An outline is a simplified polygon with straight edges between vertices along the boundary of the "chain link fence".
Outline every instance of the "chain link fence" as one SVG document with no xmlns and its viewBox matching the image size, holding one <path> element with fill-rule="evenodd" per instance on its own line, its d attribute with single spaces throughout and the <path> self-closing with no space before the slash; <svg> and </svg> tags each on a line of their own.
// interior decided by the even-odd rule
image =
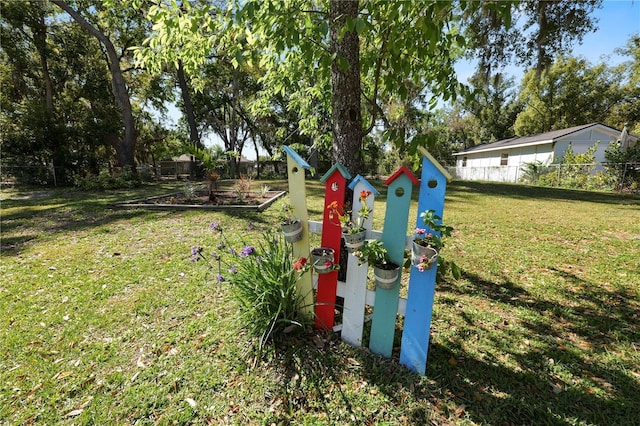
<svg viewBox="0 0 640 426">
<path fill-rule="evenodd" d="M 525 183 L 547 186 L 589 189 L 605 189 L 637 192 L 640 185 L 640 163 L 608 163 L 577 164 L 557 164 L 545 165 L 530 163 L 517 166 L 459 166 L 446 168 L 456 179 L 500 182 Z"/>
</svg>

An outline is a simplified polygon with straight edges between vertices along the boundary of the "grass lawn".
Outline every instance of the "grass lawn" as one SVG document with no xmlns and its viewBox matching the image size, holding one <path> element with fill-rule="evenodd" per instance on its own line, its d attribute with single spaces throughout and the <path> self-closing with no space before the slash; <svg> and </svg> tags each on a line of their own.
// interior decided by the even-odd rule
<svg viewBox="0 0 640 426">
<path fill-rule="evenodd" d="M 561 424 L 640 425 L 640 197 L 501 184 L 453 182 L 447 194 L 445 221 L 456 229 L 445 253 L 463 269 L 463 278 L 437 286 L 426 378 L 407 371 L 396 358 L 384 359 L 341 343 L 338 336 L 321 332 L 291 340 L 264 362 L 252 356 L 226 287 L 214 282 L 214 274 L 201 263 L 188 262 L 192 245 L 214 249 L 217 241 L 208 227 L 212 221 L 221 223 L 232 245 L 255 241 L 276 222 L 276 208 L 260 214 L 187 211 L 179 212 L 110 209 L 111 203 L 168 192 L 176 185 L 156 185 L 128 191 L 81 193 L 65 190 L 1 190 L 0 325 L 0 425 L 9 424 L 391 424 Z M 319 219 L 322 211 L 321 184 L 308 183 L 310 218 Z M 378 230 L 382 225 L 383 197 L 379 197 L 375 219 Z M 286 184 L 268 183 L 279 190 Z"/>
</svg>

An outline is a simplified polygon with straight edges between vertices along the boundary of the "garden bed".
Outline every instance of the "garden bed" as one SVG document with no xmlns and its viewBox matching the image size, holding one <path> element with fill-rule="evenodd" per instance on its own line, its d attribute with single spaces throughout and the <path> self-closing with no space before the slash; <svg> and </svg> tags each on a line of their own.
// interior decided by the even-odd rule
<svg viewBox="0 0 640 426">
<path fill-rule="evenodd" d="M 188 210 L 192 209 L 219 210 L 262 211 L 269 207 L 272 203 L 286 194 L 286 191 L 248 192 L 243 197 L 239 197 L 236 191 L 227 190 L 229 191 L 214 191 L 212 199 L 210 199 L 208 191 L 199 191 L 189 196 L 184 193 L 180 192 L 134 200 L 122 203 L 115 204 L 116 207 L 123 208 L 141 208 L 165 210 Z"/>
</svg>

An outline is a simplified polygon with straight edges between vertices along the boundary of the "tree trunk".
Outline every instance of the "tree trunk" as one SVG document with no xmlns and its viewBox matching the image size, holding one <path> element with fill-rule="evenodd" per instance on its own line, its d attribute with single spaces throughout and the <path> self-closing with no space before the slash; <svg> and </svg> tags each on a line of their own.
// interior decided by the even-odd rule
<svg viewBox="0 0 640 426">
<path fill-rule="evenodd" d="M 177 73 L 178 81 L 184 106 L 184 111 L 190 130 L 190 140 L 193 148 L 199 149 L 203 148 L 200 139 L 190 94 L 181 59 L 178 63 Z M 191 177 L 193 178 L 195 170 L 195 164 L 194 157 L 191 155 Z"/>
<path fill-rule="evenodd" d="M 337 59 L 333 61 L 331 69 L 332 97 L 333 141 L 333 160 L 341 164 L 353 175 L 363 172 L 363 162 L 359 154 L 362 144 L 363 136 L 361 106 L 361 90 L 359 56 L 359 37 L 355 30 L 346 32 L 340 41 L 339 38 L 340 29 L 345 25 L 347 16 L 353 19 L 358 18 L 359 0 L 330 0 L 330 51 L 337 53 Z M 347 66 L 344 70 L 340 65 L 340 57 L 344 60 Z"/>
<path fill-rule="evenodd" d="M 230 129 L 230 136 L 229 138 L 232 151 L 238 151 L 238 135 L 237 112 L 236 110 L 238 102 L 239 90 L 239 69 L 234 67 L 233 73 L 231 102 L 230 109 L 230 121 L 229 125 Z M 238 169 L 239 161 L 237 163 L 235 158 L 232 158 L 231 167 L 231 175 L 235 178 L 239 178 L 240 174 Z M 241 148 L 238 153 L 241 159 Z"/>
<path fill-rule="evenodd" d="M 137 136 L 128 89 L 120 66 L 120 59 L 111 40 L 99 30 L 81 16 L 82 15 L 65 3 L 65 0 L 50 0 L 59 7 L 66 12 L 82 27 L 92 35 L 97 38 L 104 47 L 108 57 L 108 63 L 111 76 L 112 90 L 116 101 L 122 114 L 124 126 L 124 138 L 121 140 L 117 138 L 110 139 L 116 151 L 117 159 L 120 166 L 130 166 L 132 171 L 136 172 L 135 160 L 134 155 Z"/>
<path fill-rule="evenodd" d="M 48 52 L 46 40 L 47 36 L 45 18 L 44 13 L 45 9 L 44 0 L 40 0 L 40 12 L 34 27 L 34 43 L 39 55 L 45 88 L 45 106 L 48 113 L 52 115 L 54 111 L 53 100 L 53 86 L 50 73 L 48 67 Z"/>
</svg>

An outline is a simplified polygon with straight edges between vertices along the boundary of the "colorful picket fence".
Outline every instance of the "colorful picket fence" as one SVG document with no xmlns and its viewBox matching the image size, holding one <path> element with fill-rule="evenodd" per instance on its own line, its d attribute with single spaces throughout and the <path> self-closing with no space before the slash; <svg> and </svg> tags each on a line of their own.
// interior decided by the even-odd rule
<svg viewBox="0 0 640 426">
<path fill-rule="evenodd" d="M 372 352 L 385 357 L 390 357 L 392 352 L 397 315 L 405 315 L 400 351 L 400 362 L 423 376 L 426 370 L 437 265 L 422 272 L 414 267 L 410 267 L 408 295 L 406 299 L 399 296 L 401 275 L 390 289 L 377 288 L 373 291 L 367 288 L 368 264 L 358 265 L 358 258 L 348 254 L 346 277 L 345 281 L 338 281 L 338 271 L 317 275 L 309 272 L 298 282 L 299 290 L 305 297 L 304 312 L 315 312 L 315 328 L 341 331 L 341 339 L 354 346 L 362 346 L 364 326 L 367 321 L 372 320 L 369 342 L 369 348 Z M 410 204 L 414 186 L 419 186 L 418 212 L 433 210 L 442 217 L 447 182 L 452 178 L 441 165 L 425 150 L 420 150 L 423 157 L 421 180 L 417 179 L 409 169 L 401 167 L 384 182 L 388 187 L 383 232 L 372 230 L 372 214 L 364 223 L 368 239 L 380 239 L 393 262 L 403 264 L 404 250 L 413 239 L 413 235 L 407 236 Z M 311 166 L 290 147 L 283 147 L 287 155 L 288 179 L 290 200 L 294 216 L 303 223 L 303 238 L 293 244 L 295 257 L 310 257 L 309 233 L 320 233 L 322 247 L 332 248 L 335 252 L 335 260 L 340 258 L 342 232 L 339 226 L 322 226 L 330 223 L 328 206 L 334 201 L 343 203 L 347 186 L 353 190 L 353 215 L 359 210 L 361 201 L 359 195 L 361 191 L 371 191 L 371 196 L 366 199 L 368 207 L 373 210 L 374 197 L 379 193 L 360 175 L 352 179 L 349 173 L 340 165 L 335 165 L 320 179 L 325 185 L 325 198 L 323 222 L 309 221 L 306 204 L 305 173 Z M 343 297 L 342 324 L 335 324 L 334 315 L 337 297 Z M 416 227 L 425 228 L 418 214 L 415 220 Z M 370 318 L 365 315 L 367 306 L 373 307 L 373 314 Z"/>
</svg>

